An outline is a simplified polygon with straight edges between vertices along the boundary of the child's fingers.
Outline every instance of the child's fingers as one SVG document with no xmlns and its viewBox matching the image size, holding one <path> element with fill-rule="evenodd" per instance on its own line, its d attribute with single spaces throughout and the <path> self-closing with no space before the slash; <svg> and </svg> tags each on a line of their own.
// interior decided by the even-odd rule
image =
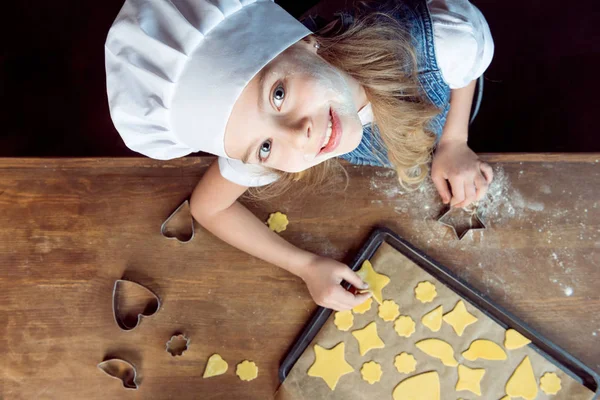
<svg viewBox="0 0 600 400">
<path fill-rule="evenodd" d="M 476 194 L 476 201 L 480 201 L 485 195 L 488 189 L 489 185 L 486 179 L 483 175 L 482 173 L 478 173 L 475 178 Z"/>
<path fill-rule="evenodd" d="M 432 180 L 444 204 L 447 204 L 451 198 L 451 194 L 446 180 L 441 173 L 432 174 Z"/>
<path fill-rule="evenodd" d="M 367 289 L 368 285 L 364 282 L 362 280 L 353 270 L 348 267 L 344 267 L 346 268 L 341 269 L 341 278 L 352 285 L 353 286 L 359 289 Z"/>
<path fill-rule="evenodd" d="M 452 178 L 449 180 L 450 182 L 452 193 L 452 199 L 450 205 L 453 207 L 461 203 L 465 200 L 465 194 L 464 179 L 456 177 L 458 178 Z"/>
<path fill-rule="evenodd" d="M 465 207 L 472 203 L 476 198 L 476 189 L 475 185 L 473 181 L 465 181 L 465 199 L 462 204 L 461 207 Z"/>
<path fill-rule="evenodd" d="M 493 177 L 493 168 L 488 164 L 484 162 L 481 162 L 479 167 L 488 184 L 492 183 Z"/>
</svg>

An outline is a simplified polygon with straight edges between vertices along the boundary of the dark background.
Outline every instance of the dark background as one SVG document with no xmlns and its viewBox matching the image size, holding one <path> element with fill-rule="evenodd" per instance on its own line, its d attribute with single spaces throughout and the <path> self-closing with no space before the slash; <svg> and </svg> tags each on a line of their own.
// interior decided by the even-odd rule
<svg viewBox="0 0 600 400">
<path fill-rule="evenodd" d="M 596 0 L 585 0 L 576 2 L 495 0 L 474 0 L 489 22 L 496 46 L 494 60 L 485 75 L 485 87 L 481 111 L 471 128 L 470 145 L 477 152 L 543 152 L 554 151 L 577 152 L 600 151 L 600 137 L 597 124 L 599 87 L 598 70 L 600 43 L 597 26 L 600 18 Z M 123 0 L 46 2 L 21 0 L 3 6 L 2 48 L 0 52 L 0 121 L 2 128 L 0 136 L 0 156 L 127 156 L 136 154 L 126 148 L 111 122 L 106 98 L 103 45 L 109 28 L 123 4 Z M 297 18 L 318 1 L 285 0 L 278 2 Z"/>
</svg>

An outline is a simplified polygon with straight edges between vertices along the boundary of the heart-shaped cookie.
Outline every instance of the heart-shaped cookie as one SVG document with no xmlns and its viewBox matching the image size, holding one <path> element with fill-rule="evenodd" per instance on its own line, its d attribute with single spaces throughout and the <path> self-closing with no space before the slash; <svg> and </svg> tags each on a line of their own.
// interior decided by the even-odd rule
<svg viewBox="0 0 600 400">
<path fill-rule="evenodd" d="M 160 299 L 151 291 L 147 288 L 137 283 L 131 281 L 119 279 L 115 281 L 113 292 L 113 312 L 114 318 L 118 326 L 124 331 L 132 330 L 140 324 L 142 318 L 153 315 L 160 309 Z"/>
<path fill-rule="evenodd" d="M 204 371 L 203 378 L 207 378 L 224 374 L 228 368 L 228 363 L 224 360 L 222 358 L 219 354 L 213 354 L 208 360 Z"/>
<path fill-rule="evenodd" d="M 161 234 L 168 239 L 175 239 L 181 243 L 186 243 L 191 241 L 195 234 L 194 221 L 191 212 L 189 201 L 185 200 L 164 222 L 161 227 Z"/>
</svg>

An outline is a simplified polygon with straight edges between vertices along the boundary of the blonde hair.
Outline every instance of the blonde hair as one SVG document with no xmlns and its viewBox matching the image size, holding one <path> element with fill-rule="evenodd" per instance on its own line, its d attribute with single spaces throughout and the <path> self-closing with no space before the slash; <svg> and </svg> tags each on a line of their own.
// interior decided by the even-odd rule
<svg viewBox="0 0 600 400">
<path fill-rule="evenodd" d="M 354 23 L 344 31 L 339 20 L 334 21 L 314 35 L 320 46 L 318 53 L 327 62 L 356 79 L 363 87 L 372 107 L 374 118 L 374 129 L 378 129 L 389 159 L 397 172 L 400 183 L 407 187 L 416 186 L 428 175 L 432 151 L 435 143 L 435 135 L 426 130 L 426 125 L 439 110 L 423 96 L 418 80 L 416 55 L 410 41 L 410 36 L 392 15 L 372 10 L 367 2 L 361 2 L 357 8 Z M 287 173 L 275 170 L 281 177 L 271 185 L 248 190 L 250 197 L 263 199 L 281 195 L 299 180 L 304 184 L 300 192 L 313 191 L 330 183 L 331 177 L 345 171 L 337 159 L 330 159 L 299 173 Z"/>
</svg>

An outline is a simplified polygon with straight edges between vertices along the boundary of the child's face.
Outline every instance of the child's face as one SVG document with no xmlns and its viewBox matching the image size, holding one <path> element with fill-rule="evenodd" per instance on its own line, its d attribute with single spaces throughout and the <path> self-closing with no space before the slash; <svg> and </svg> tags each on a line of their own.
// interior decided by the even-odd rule
<svg viewBox="0 0 600 400">
<path fill-rule="evenodd" d="M 267 167 L 286 172 L 298 172 L 309 168 L 327 159 L 350 152 L 359 145 L 362 135 L 362 126 L 357 112 L 368 102 L 362 87 L 353 79 L 332 66 L 317 55 L 313 42 L 300 41 L 283 52 L 269 63 L 248 84 L 234 105 L 225 133 L 225 149 L 229 157 L 241 160 L 251 164 L 261 164 Z"/>
</svg>

